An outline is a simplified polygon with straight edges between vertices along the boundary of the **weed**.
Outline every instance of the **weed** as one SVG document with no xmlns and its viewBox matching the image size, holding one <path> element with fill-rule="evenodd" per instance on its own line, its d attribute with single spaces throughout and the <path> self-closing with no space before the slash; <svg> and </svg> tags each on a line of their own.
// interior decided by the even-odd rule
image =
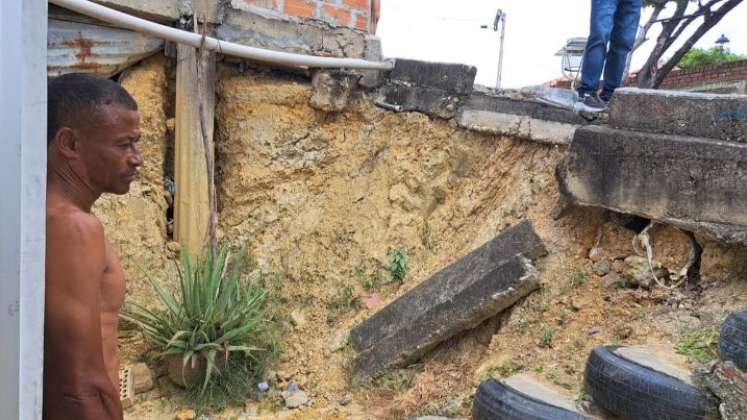
<svg viewBox="0 0 747 420">
<path fill-rule="evenodd" d="M 421 243 L 426 249 L 431 250 L 434 248 L 433 236 L 432 231 L 427 218 L 425 216 L 419 228 L 419 234 Z"/>
<path fill-rule="evenodd" d="M 544 367 L 542 366 L 538 366 L 532 369 L 532 371 L 536 373 L 543 373 L 544 369 Z"/>
<path fill-rule="evenodd" d="M 391 279 L 395 282 L 399 284 L 403 283 L 405 279 L 407 271 L 408 257 L 404 249 L 403 248 L 399 248 L 389 253 L 391 258 L 390 263 L 388 269 Z"/>
<path fill-rule="evenodd" d="M 558 375 L 558 368 L 556 367 L 554 367 L 549 370 L 549 371 L 545 373 L 545 377 L 547 380 L 554 381 L 557 379 Z"/>
<path fill-rule="evenodd" d="M 409 388 L 411 385 L 415 375 L 414 371 L 410 369 L 397 369 L 388 372 L 373 381 L 374 386 L 379 389 L 393 394 L 397 394 Z"/>
<path fill-rule="evenodd" d="M 498 372 L 501 377 L 509 377 L 514 375 L 524 370 L 525 366 L 523 364 L 512 362 L 514 361 L 508 361 L 503 364 L 498 368 Z"/>
<path fill-rule="evenodd" d="M 378 277 L 374 275 L 368 275 L 363 277 L 362 281 L 362 285 L 365 290 L 369 292 L 378 289 L 379 285 Z"/>
<path fill-rule="evenodd" d="M 582 286 L 586 284 L 588 280 L 585 273 L 579 269 L 574 267 L 565 267 L 560 269 L 560 272 L 556 274 L 563 277 L 559 292 L 562 296 L 566 294 L 572 289 Z"/>
<path fill-rule="evenodd" d="M 570 316 L 570 312 L 567 309 L 563 308 L 559 313 L 557 319 L 558 324 L 560 325 L 564 325 L 568 320 Z"/>
<path fill-rule="evenodd" d="M 717 347 L 719 339 L 719 332 L 716 327 L 712 326 L 691 332 L 685 335 L 675 348 L 677 353 L 685 355 L 694 359 L 700 363 L 706 364 L 718 357 L 717 351 Z"/>
<path fill-rule="evenodd" d="M 416 413 L 417 417 L 427 417 L 436 416 L 440 415 L 442 411 L 440 407 L 436 402 L 430 401 L 425 406 L 418 409 Z"/>
<path fill-rule="evenodd" d="M 576 350 L 580 350 L 584 348 L 586 344 L 586 341 L 582 338 L 578 338 L 574 340 L 574 347 Z"/>
<path fill-rule="evenodd" d="M 356 311 L 362 307 L 362 304 L 359 296 L 355 295 L 352 287 L 347 286 L 339 288 L 336 294 L 326 305 L 327 311 L 327 323 L 331 325 L 335 324 L 339 318 L 350 312 Z"/>
<path fill-rule="evenodd" d="M 551 327 L 544 325 L 543 328 L 542 335 L 540 339 L 540 346 L 543 347 L 551 348 L 554 338 L 556 334 L 555 330 Z"/>
<path fill-rule="evenodd" d="M 569 364 L 567 364 L 564 366 L 564 370 L 566 374 L 570 375 L 574 375 L 577 373 L 577 369 L 573 366 Z"/>
<path fill-rule="evenodd" d="M 481 382 L 490 379 L 494 377 L 495 373 L 499 368 L 499 367 L 491 363 L 488 366 L 482 374 L 480 378 Z"/>
<path fill-rule="evenodd" d="M 641 320 L 646 318 L 647 314 L 646 310 L 642 307 L 639 307 L 634 310 L 634 314 L 636 318 Z"/>
<path fill-rule="evenodd" d="M 623 340 L 627 339 L 631 337 L 633 333 L 632 327 L 628 325 L 623 323 L 618 323 L 615 327 L 613 332 L 614 336 L 617 340 Z"/>
</svg>

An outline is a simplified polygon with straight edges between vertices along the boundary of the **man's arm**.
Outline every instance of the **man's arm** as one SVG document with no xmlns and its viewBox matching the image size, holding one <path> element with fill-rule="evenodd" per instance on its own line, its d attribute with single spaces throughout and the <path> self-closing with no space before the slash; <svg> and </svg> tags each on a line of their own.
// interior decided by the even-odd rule
<svg viewBox="0 0 747 420">
<path fill-rule="evenodd" d="M 45 332 L 45 369 L 52 369 L 44 377 L 52 379 L 57 389 L 53 390 L 53 401 L 49 408 L 55 407 L 55 412 L 45 412 L 45 418 L 64 419 L 97 420 L 122 419 L 122 410 L 118 392 L 107 373 L 103 357 L 101 323 L 101 285 L 106 265 L 104 233 L 102 224 L 93 216 L 82 212 L 49 217 L 47 222 Z"/>
</svg>

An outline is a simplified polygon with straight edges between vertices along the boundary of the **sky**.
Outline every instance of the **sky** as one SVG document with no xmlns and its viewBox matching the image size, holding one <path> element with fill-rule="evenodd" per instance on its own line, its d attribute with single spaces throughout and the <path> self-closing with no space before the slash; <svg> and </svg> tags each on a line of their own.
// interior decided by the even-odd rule
<svg viewBox="0 0 747 420">
<path fill-rule="evenodd" d="M 554 54 L 572 37 L 587 37 L 589 28 L 591 0 L 381 0 L 381 17 L 377 34 L 382 40 L 384 56 L 470 64 L 478 67 L 476 83 L 488 86 L 496 86 L 499 46 L 499 34 L 493 31 L 492 26 L 497 9 L 502 9 L 507 15 L 502 87 L 515 88 L 539 84 L 561 77 L 561 59 Z M 696 46 L 706 48 L 712 46 L 723 32 L 731 41 L 728 47 L 734 52 L 747 54 L 747 1 L 738 6 L 715 27 L 704 36 Z M 635 71 L 644 63 L 653 46 L 653 41 L 649 41 L 634 54 L 632 67 Z M 651 39 L 657 35 L 657 24 L 650 34 Z M 480 25 L 488 25 L 489 29 L 481 29 Z M 644 9 L 643 23 L 648 14 Z"/>
</svg>

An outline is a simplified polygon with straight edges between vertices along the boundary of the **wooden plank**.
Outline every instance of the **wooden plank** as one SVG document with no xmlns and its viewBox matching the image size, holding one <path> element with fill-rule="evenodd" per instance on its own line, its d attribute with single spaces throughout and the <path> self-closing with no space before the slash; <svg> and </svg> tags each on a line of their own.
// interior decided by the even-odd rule
<svg viewBox="0 0 747 420">
<path fill-rule="evenodd" d="M 198 51 L 193 47 L 177 45 L 176 106 L 175 143 L 175 175 L 176 191 L 174 215 L 174 239 L 188 249 L 192 257 L 199 255 L 207 244 L 209 217 L 209 201 L 207 173 L 200 120 L 200 98 L 203 102 L 203 111 L 205 119 L 205 128 L 212 153 L 214 153 L 213 138 L 215 99 L 215 54 L 209 54 L 205 73 L 200 76 L 198 81 L 197 67 Z"/>
</svg>

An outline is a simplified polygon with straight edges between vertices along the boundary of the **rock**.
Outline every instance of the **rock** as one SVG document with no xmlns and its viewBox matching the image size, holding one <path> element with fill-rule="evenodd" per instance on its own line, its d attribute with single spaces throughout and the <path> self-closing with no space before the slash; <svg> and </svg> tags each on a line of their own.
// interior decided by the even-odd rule
<svg viewBox="0 0 747 420">
<path fill-rule="evenodd" d="M 724 420 L 747 420 L 747 374 L 735 366 L 731 361 L 718 363 L 714 369 L 712 374 L 705 377 L 705 385 L 722 401 L 719 410 Z"/>
<path fill-rule="evenodd" d="M 630 256 L 624 259 L 625 265 L 624 273 L 630 279 L 629 284 L 639 286 L 645 289 L 650 289 L 651 285 L 654 281 L 651 270 L 647 258 L 636 256 Z M 659 280 L 664 281 L 668 275 L 668 271 L 659 266 L 655 261 L 654 263 L 653 272 Z"/>
<path fill-rule="evenodd" d="M 176 255 L 176 256 L 180 255 L 181 249 L 181 245 L 177 242 L 171 241 L 166 244 L 166 247 L 168 251 Z"/>
<path fill-rule="evenodd" d="M 334 353 L 343 349 L 347 345 L 349 338 L 349 331 L 345 330 L 341 330 L 337 334 L 330 344 L 328 348 L 330 352 Z"/>
<path fill-rule="evenodd" d="M 357 354 L 354 364 L 358 379 L 369 379 L 392 367 L 402 366 L 415 360 L 442 341 L 464 330 L 473 328 L 486 319 L 496 315 L 539 286 L 536 270 L 529 259 L 544 255 L 547 251 L 529 221 L 524 221 L 448 266 L 406 293 L 351 330 L 351 342 Z"/>
<path fill-rule="evenodd" d="M 257 387 L 258 391 L 261 393 L 267 392 L 270 388 L 269 384 L 267 381 L 263 381 L 259 383 L 258 382 Z"/>
<path fill-rule="evenodd" d="M 177 413 L 175 417 L 175 420 L 193 420 L 197 417 L 195 411 L 190 409 L 191 410 L 184 410 Z"/>
<path fill-rule="evenodd" d="M 588 126 L 577 129 L 567 156 L 558 167 L 557 173 L 561 191 L 576 205 L 599 207 L 656 220 L 730 244 L 747 244 L 747 189 L 744 181 L 747 177 L 747 149 L 744 145 L 710 139 L 634 132 L 596 126 Z"/>
<path fill-rule="evenodd" d="M 338 112 L 342 111 L 347 107 L 352 90 L 355 84 L 352 76 L 340 72 L 320 71 L 315 71 L 312 76 L 312 95 L 310 99 L 310 106 L 315 109 L 327 112 Z"/>
<path fill-rule="evenodd" d="M 154 388 L 154 384 L 152 372 L 145 363 L 139 363 L 132 366 L 133 385 L 133 389 L 136 394 L 147 392 Z"/>
<path fill-rule="evenodd" d="M 352 397 L 349 395 L 347 395 L 345 396 L 339 400 L 338 399 L 338 404 L 341 406 L 345 406 L 349 405 L 352 401 Z"/>
<path fill-rule="evenodd" d="M 623 273 L 625 265 L 624 266 L 624 261 L 620 259 L 616 259 L 612 261 L 611 266 L 612 270 L 615 272 L 620 274 Z"/>
<path fill-rule="evenodd" d="M 627 286 L 628 280 L 623 276 L 615 272 L 612 272 L 603 277 L 602 282 L 602 286 L 605 288 L 623 288 Z"/>
<path fill-rule="evenodd" d="M 606 260 L 601 260 L 594 263 L 592 269 L 593 267 L 593 270 L 598 276 L 603 277 L 605 276 L 612 271 L 612 267 L 609 261 L 605 259 Z"/>
<path fill-rule="evenodd" d="M 290 315 L 293 325 L 296 329 L 300 329 L 301 328 L 305 325 L 306 321 L 304 315 L 298 310 L 293 310 Z"/>
<path fill-rule="evenodd" d="M 307 395 L 304 391 L 299 390 L 294 392 L 290 391 L 283 391 L 282 394 L 283 400 L 284 398 L 286 408 L 295 409 L 307 405 L 309 402 Z"/>
<path fill-rule="evenodd" d="M 366 308 L 370 310 L 375 308 L 381 304 L 381 299 L 379 294 L 377 293 L 373 293 L 366 301 Z"/>
</svg>

